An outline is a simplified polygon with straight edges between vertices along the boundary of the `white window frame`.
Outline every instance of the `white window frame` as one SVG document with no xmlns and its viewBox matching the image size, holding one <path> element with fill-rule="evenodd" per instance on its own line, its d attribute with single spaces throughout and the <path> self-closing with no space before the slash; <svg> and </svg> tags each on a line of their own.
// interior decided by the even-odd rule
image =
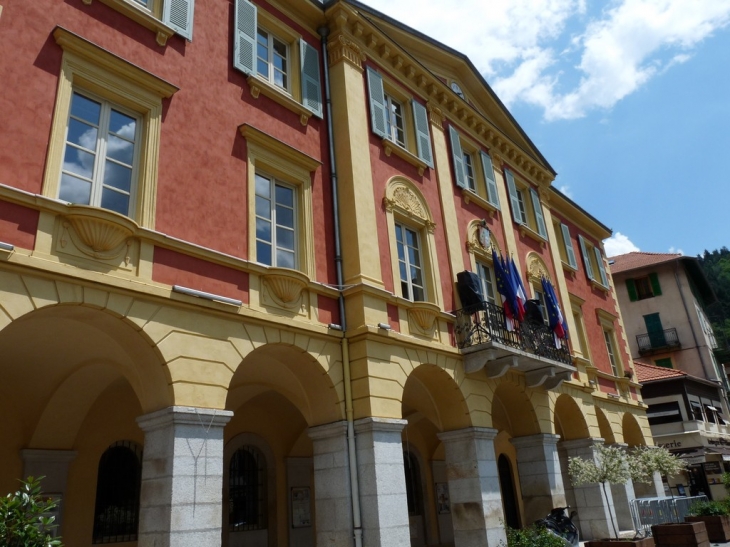
<svg viewBox="0 0 730 547">
<path fill-rule="evenodd" d="M 406 127 L 406 116 L 403 102 L 396 99 L 386 91 L 385 95 L 386 121 L 386 138 L 402 148 L 408 150 L 408 139 Z M 402 141 L 397 137 L 400 132 L 403 136 Z M 394 110 L 399 110 L 399 114 Z"/>
<path fill-rule="evenodd" d="M 476 181 L 476 177 L 474 168 L 475 164 L 473 155 L 470 151 L 464 150 L 463 151 L 464 173 L 466 178 L 467 188 L 471 191 L 475 193 L 477 192 Z"/>
<path fill-rule="evenodd" d="M 419 230 L 401 222 L 395 221 L 396 241 L 398 252 L 399 272 L 402 263 L 407 274 L 411 268 L 415 268 L 419 271 L 422 282 L 421 286 L 415 284 L 410 277 L 404 279 L 401 271 L 400 275 L 401 289 L 401 296 L 406 299 L 415 302 L 427 301 L 428 297 L 427 286 L 424 268 L 424 258 L 423 247 Z M 404 237 L 409 232 L 414 235 L 416 244 L 413 247 L 416 251 L 419 263 L 411 263 L 410 256 L 408 249 L 410 246 L 405 238 L 399 239 L 398 235 L 399 231 Z M 421 298 L 416 298 L 415 292 L 415 288 L 421 289 Z M 403 285 L 406 285 L 408 294 L 403 294 Z"/>
<path fill-rule="evenodd" d="M 477 259 L 476 264 L 477 275 L 480 281 L 483 296 L 486 302 L 496 305 L 501 305 L 497 301 L 496 296 L 498 293 L 496 289 L 496 281 L 494 272 L 494 268 L 483 261 Z"/>
<path fill-rule="evenodd" d="M 298 210 L 299 198 L 296 186 L 284 182 L 266 173 L 258 172 L 255 175 L 257 183 L 260 178 L 269 181 L 269 198 L 259 195 L 257 190 L 255 190 L 256 199 L 261 198 L 269 200 L 271 205 L 269 218 L 262 217 L 257 213 L 254 203 L 254 214 L 257 220 L 260 218 L 267 221 L 271 224 L 270 240 L 268 241 L 259 238 L 256 233 L 257 253 L 257 261 L 261 263 L 270 266 L 299 270 L 299 246 L 298 241 L 300 236 L 299 219 L 300 214 Z M 293 194 L 292 217 L 292 226 L 283 225 L 278 223 L 276 212 L 277 204 L 275 195 L 277 187 L 287 188 L 291 190 Z M 277 238 L 278 227 L 293 231 L 293 249 L 282 248 L 283 250 L 293 253 L 293 265 L 287 266 L 279 264 L 278 258 L 278 252 L 280 248 Z M 271 246 L 271 263 L 267 264 L 261 261 L 258 255 L 258 246 L 259 240 Z"/>
<path fill-rule="evenodd" d="M 257 28 L 256 55 L 256 74 L 261 78 L 277 88 L 291 95 L 292 81 L 292 60 L 290 43 L 285 39 L 283 39 L 260 24 Z M 274 47 L 276 41 L 284 46 L 286 55 L 284 60 L 286 65 L 287 70 L 283 72 L 285 83 L 284 87 L 276 82 L 276 77 L 277 69 L 275 65 L 274 60 L 276 53 Z M 268 70 L 268 74 L 262 74 L 258 69 L 259 60 L 262 59 L 258 54 L 259 38 L 261 33 L 265 33 L 267 37 L 267 59 L 264 60 Z"/>
</svg>

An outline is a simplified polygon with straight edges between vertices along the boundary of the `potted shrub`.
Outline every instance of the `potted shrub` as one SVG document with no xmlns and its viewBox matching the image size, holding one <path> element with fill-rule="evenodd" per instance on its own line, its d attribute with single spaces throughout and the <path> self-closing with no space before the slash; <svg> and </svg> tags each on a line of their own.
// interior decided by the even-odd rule
<svg viewBox="0 0 730 547">
<path fill-rule="evenodd" d="M 730 541 L 730 509 L 726 503 L 714 501 L 708 501 L 706 502 L 696 502 L 690 508 L 690 512 L 685 518 L 685 522 L 704 522 L 710 542 L 725 542 Z"/>
<path fill-rule="evenodd" d="M 551 533 L 544 528 L 533 526 L 523 529 L 506 528 L 507 543 L 507 547 L 565 547 L 564 541 L 559 537 Z M 500 542 L 500 547 L 504 547 L 504 542 Z"/>
<path fill-rule="evenodd" d="M 43 477 L 36 479 L 30 477 L 25 481 L 21 481 L 21 489 L 0 499 L 0 544 L 4 547 L 64 547 L 60 539 L 52 537 L 51 532 L 57 527 L 53 523 L 55 518 L 47 514 L 58 506 L 56 502 L 42 495 L 40 481 Z"/>
</svg>

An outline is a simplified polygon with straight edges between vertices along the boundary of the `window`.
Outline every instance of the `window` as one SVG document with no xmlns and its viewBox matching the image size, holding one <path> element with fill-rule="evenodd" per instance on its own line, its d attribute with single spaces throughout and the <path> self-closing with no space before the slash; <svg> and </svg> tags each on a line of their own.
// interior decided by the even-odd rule
<svg viewBox="0 0 730 547">
<path fill-rule="evenodd" d="M 321 118 L 323 114 L 322 88 L 320 74 L 320 62 L 318 50 L 291 29 L 263 10 L 260 12 L 254 4 L 247 0 L 235 0 L 233 43 L 233 66 L 248 76 L 247 80 L 253 97 L 257 98 L 262 94 L 288 109 L 300 115 L 301 124 L 306 126 L 312 114 Z"/>
<path fill-rule="evenodd" d="M 617 377 L 619 376 L 618 361 L 616 354 L 616 348 L 613 337 L 613 332 L 605 328 L 603 331 L 604 338 L 613 375 Z"/>
<path fill-rule="evenodd" d="M 163 99 L 172 96 L 176 87 L 79 37 L 62 28 L 54 30 L 54 37 L 63 50 L 62 75 L 59 82 L 43 189 L 44 195 L 70 202 L 106 208 L 128 216 L 144 227 L 154 229 L 158 153 Z"/>
<path fill-rule="evenodd" d="M 113 444 L 102 454 L 98 469 L 92 542 L 98 544 L 136 541 L 138 528 L 142 469 L 142 448 L 132 441 L 118 441 Z"/>
<path fill-rule="evenodd" d="M 669 368 L 673 368 L 672 359 L 670 358 L 663 358 L 661 359 L 656 359 L 654 362 L 655 365 L 660 367 Z"/>
<path fill-rule="evenodd" d="M 277 181 L 272 177 L 256 174 L 256 191 L 255 204 L 256 226 L 256 253 L 257 261 L 267 265 L 293 269 L 297 269 L 296 250 L 296 192 L 295 188 Z"/>
<path fill-rule="evenodd" d="M 652 404 L 646 410 L 648 420 L 650 425 L 657 425 L 667 423 L 679 422 L 683 421 L 679 405 L 675 400 L 671 402 Z"/>
<path fill-rule="evenodd" d="M 539 302 L 540 312 L 543 318 L 543 320 L 547 325 L 548 321 L 547 307 L 546 305 L 545 296 L 541 286 L 534 285 L 532 286 L 533 292 L 533 298 Z"/>
<path fill-rule="evenodd" d="M 421 175 L 426 167 L 433 167 L 433 157 L 431 147 L 431 140 L 428 116 L 425 106 L 419 102 L 408 97 L 396 88 L 387 86 L 381 74 L 368 66 L 367 77 L 372 132 L 382 138 L 384 147 L 387 155 L 394 153 L 400 157 L 418 168 Z M 410 111 L 404 106 L 410 101 Z M 391 147 L 390 143 L 397 145 Z"/>
<path fill-rule="evenodd" d="M 425 301 L 425 296 L 424 285 L 419 236 L 416 231 L 397 223 L 395 226 L 401 284 L 401 293 L 404 298 L 413 301 Z"/>
<path fill-rule="evenodd" d="M 486 301 L 492 304 L 497 304 L 495 297 L 495 281 L 493 269 L 481 262 L 477 262 L 476 266 L 477 268 L 477 274 L 479 278 L 483 295 L 485 300 Z"/>
<path fill-rule="evenodd" d="M 570 341 L 573 351 L 578 357 L 586 360 L 590 360 L 590 350 L 588 346 L 582 306 L 585 301 L 576 295 L 569 294 L 571 313 L 575 329 L 575 334 L 571 331 Z"/>
<path fill-rule="evenodd" d="M 547 241 L 547 231 L 539 195 L 537 191 L 529 185 L 518 183 L 510 170 L 505 168 L 504 171 L 511 203 L 513 220 L 523 228 L 528 228 L 522 232 L 531 236 L 538 235 L 541 242 Z"/>
<path fill-rule="evenodd" d="M 661 295 L 662 293 L 657 273 L 650 273 L 649 275 L 637 278 L 630 278 L 626 280 L 627 289 L 630 301 L 634 301 L 646 299 Z"/>
<path fill-rule="evenodd" d="M 238 449 L 231 458 L 229 466 L 229 531 L 234 532 L 267 529 L 266 500 L 266 468 L 265 459 L 259 450 L 255 447 L 246 445 Z"/>
<path fill-rule="evenodd" d="M 562 235 L 558 239 L 558 244 L 561 261 L 563 264 L 568 266 L 573 270 L 577 270 L 577 263 L 574 249 L 570 235 L 570 230 L 568 226 L 557 221 L 554 225 L 556 233 L 560 233 Z"/>
<path fill-rule="evenodd" d="M 602 309 L 596 309 L 597 318 L 602 328 L 608 359 L 608 363 L 614 376 L 621 377 L 624 371 L 622 359 L 618 342 L 616 328 L 618 317 Z"/>
<path fill-rule="evenodd" d="M 609 287 L 607 275 L 604 264 L 603 255 L 599 247 L 595 246 L 589 242 L 581 235 L 578 236 L 586 274 L 589 280 L 593 282 L 603 289 L 608 289 Z"/>
<path fill-rule="evenodd" d="M 690 408 L 693 420 L 698 421 L 706 421 L 703 413 L 702 406 L 699 401 L 690 400 Z"/>
<path fill-rule="evenodd" d="M 471 198 L 489 210 L 499 210 L 499 200 L 493 166 L 490 156 L 462 138 L 459 133 L 453 126 L 449 126 L 452 155 L 452 164 L 455 184 L 459 187 L 469 192 L 464 194 L 467 203 Z M 477 156 L 481 165 L 481 170 L 476 167 Z"/>
</svg>

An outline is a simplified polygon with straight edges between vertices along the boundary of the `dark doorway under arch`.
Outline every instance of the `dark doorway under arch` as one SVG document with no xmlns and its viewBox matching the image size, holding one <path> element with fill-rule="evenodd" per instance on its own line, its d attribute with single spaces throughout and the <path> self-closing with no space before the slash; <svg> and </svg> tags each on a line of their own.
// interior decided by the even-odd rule
<svg viewBox="0 0 730 547">
<path fill-rule="evenodd" d="M 508 458 L 502 453 L 497 460 L 504 515 L 507 526 L 515 529 L 520 528 L 520 523 L 519 510 L 515 490 L 511 464 Z"/>
</svg>

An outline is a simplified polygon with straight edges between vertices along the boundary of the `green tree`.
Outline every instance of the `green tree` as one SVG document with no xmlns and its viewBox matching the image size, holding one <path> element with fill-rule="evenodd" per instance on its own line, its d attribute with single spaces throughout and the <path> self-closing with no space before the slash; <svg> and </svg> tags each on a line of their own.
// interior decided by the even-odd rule
<svg viewBox="0 0 730 547">
<path fill-rule="evenodd" d="M 54 523 L 55 517 L 47 514 L 57 507 L 57 503 L 41 493 L 40 481 L 43 477 L 38 478 L 28 477 L 27 481 L 21 481 L 21 489 L 0 499 L 0 546 L 5 547 L 63 547 L 61 539 L 51 537 L 51 532 L 57 527 Z"/>
</svg>

